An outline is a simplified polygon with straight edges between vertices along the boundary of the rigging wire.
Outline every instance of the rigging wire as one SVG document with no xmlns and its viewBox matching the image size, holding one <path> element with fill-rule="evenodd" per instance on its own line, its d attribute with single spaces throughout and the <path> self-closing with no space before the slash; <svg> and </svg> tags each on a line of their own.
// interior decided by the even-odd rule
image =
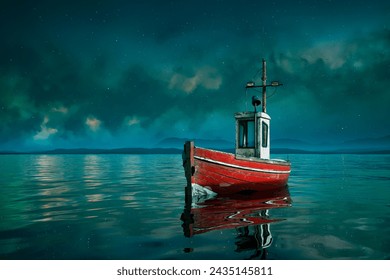
<svg viewBox="0 0 390 280">
<path fill-rule="evenodd" d="M 273 92 L 268 96 L 266 97 L 269 98 L 270 98 L 276 94 L 277 88 L 278 87 L 275 87 Z"/>
<path fill-rule="evenodd" d="M 258 75 L 262 70 L 261 68 L 257 70 L 257 71 L 252 78 L 252 80 L 255 80 Z"/>
</svg>

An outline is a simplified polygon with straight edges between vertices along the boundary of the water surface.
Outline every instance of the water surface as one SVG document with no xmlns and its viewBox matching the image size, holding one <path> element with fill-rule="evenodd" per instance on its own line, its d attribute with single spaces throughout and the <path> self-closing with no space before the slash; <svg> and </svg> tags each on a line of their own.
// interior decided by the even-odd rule
<svg viewBox="0 0 390 280">
<path fill-rule="evenodd" d="M 252 258 L 283 259 L 390 259 L 390 155 L 287 155 L 278 157 L 289 158 L 292 163 L 292 171 L 288 189 L 274 195 L 275 201 L 270 197 L 247 197 L 245 202 L 238 202 L 233 198 L 216 198 L 206 201 L 195 201 L 186 205 L 184 194 L 185 180 L 181 162 L 181 155 L 1 155 L 0 163 L 0 259 L 247 259 Z M 213 221 L 207 217 L 216 217 Z"/>
</svg>

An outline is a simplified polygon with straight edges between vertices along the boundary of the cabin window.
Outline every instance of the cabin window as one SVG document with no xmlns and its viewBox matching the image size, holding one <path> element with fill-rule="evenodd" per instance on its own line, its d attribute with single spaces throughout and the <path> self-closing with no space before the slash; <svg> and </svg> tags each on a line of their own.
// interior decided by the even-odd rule
<svg viewBox="0 0 390 280">
<path fill-rule="evenodd" d="M 239 121 L 239 147 L 242 148 L 254 148 L 255 144 L 255 128 L 254 121 L 250 120 L 246 120 L 244 121 Z"/>
<path fill-rule="evenodd" d="M 263 121 L 262 124 L 262 147 L 265 148 L 268 146 L 268 124 Z"/>
</svg>

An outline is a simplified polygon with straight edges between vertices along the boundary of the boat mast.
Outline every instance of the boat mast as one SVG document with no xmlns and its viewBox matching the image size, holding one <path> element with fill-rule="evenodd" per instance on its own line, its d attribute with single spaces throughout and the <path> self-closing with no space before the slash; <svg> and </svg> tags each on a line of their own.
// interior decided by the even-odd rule
<svg viewBox="0 0 390 280">
<path fill-rule="evenodd" d="M 282 86 L 283 84 L 277 81 L 273 81 L 269 84 L 267 84 L 266 65 L 266 61 L 263 57 L 262 62 L 262 85 L 257 86 L 254 81 L 251 81 L 247 82 L 246 87 L 246 89 L 255 88 L 262 88 L 262 112 L 265 113 L 266 113 L 266 107 L 267 103 L 266 98 L 266 88 L 269 87 L 275 87 Z M 253 104 L 254 106 L 256 105 L 254 104 Z"/>
<path fill-rule="evenodd" d="M 267 80 L 266 73 L 266 62 L 264 58 L 262 60 L 262 112 L 265 113 L 266 113 L 266 78 Z"/>
</svg>

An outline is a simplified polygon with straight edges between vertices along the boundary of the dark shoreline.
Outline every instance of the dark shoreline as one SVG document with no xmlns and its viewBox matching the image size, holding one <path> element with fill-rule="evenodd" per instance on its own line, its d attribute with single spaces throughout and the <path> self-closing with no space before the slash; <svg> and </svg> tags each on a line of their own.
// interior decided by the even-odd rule
<svg viewBox="0 0 390 280">
<path fill-rule="evenodd" d="M 182 149 L 174 148 L 129 148 L 107 149 L 87 149 L 81 148 L 79 149 L 58 149 L 42 151 L 21 152 L 13 151 L 0 151 L 0 155 L 64 155 L 68 154 L 72 155 L 81 154 L 182 154 Z M 311 150 L 289 149 L 277 148 L 275 149 L 271 149 L 271 154 L 363 154 L 390 154 L 390 150 L 361 149 L 346 149 L 324 150 L 321 151 L 317 150 Z M 222 151 L 227 152 L 234 152 L 234 149 L 222 149 Z"/>
</svg>

